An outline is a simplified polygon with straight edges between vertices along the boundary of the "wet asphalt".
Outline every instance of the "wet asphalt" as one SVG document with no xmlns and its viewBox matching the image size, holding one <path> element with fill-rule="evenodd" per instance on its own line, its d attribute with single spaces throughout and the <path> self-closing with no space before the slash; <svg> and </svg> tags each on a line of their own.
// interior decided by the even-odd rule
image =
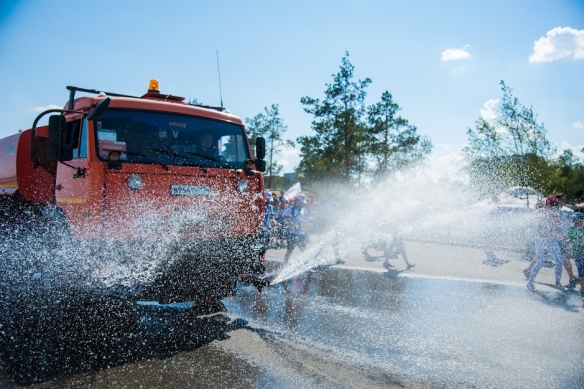
<svg viewBox="0 0 584 389">
<path fill-rule="evenodd" d="M 522 283 L 433 277 L 393 268 L 362 269 L 348 266 L 319 266 L 264 289 L 261 293 L 249 285 L 239 285 L 236 296 L 223 300 L 228 312 L 210 317 L 194 318 L 183 312 L 161 316 L 152 327 L 136 338 L 131 352 L 111 363 L 101 364 L 98 357 L 80 365 L 76 371 L 58 372 L 50 381 L 30 386 L 36 388 L 197 388 L 214 387 L 237 388 L 296 388 L 300 387 L 331 388 L 399 387 L 404 388 L 584 388 L 584 312 L 579 293 L 572 291 L 560 292 L 544 284 L 538 284 L 536 293 L 529 293 Z M 17 388 L 3 372 L 0 376 L 0 387 Z M 270 262 L 271 271 L 277 273 L 281 262 Z"/>
<path fill-rule="evenodd" d="M 335 358 L 427 382 L 448 386 L 481 387 L 575 388 L 584 386 L 584 333 L 582 301 L 576 291 L 559 292 L 542 284 L 536 293 L 529 293 L 522 285 L 420 277 L 405 277 L 396 270 L 381 272 L 330 267 L 298 275 L 260 293 L 246 286 L 240 289 L 237 297 L 228 300 L 225 304 L 232 315 L 245 319 L 251 327 L 268 329 L 290 339 L 299 339 L 314 348 L 331 351 Z"/>
</svg>

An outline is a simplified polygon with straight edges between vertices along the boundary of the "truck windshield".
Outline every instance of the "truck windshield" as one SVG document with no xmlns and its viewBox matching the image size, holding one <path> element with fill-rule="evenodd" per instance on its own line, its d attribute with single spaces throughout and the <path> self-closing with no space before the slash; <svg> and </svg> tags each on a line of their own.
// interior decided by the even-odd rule
<svg viewBox="0 0 584 389">
<path fill-rule="evenodd" d="M 185 165 L 226 168 L 240 168 L 250 156 L 245 133 L 243 127 L 237 124 L 199 117 L 157 112 L 111 109 L 102 114 L 95 122 L 96 135 L 99 157 L 104 160 L 108 159 L 109 152 L 120 152 L 120 161 L 132 163 L 149 163 L 169 165 Z"/>
</svg>

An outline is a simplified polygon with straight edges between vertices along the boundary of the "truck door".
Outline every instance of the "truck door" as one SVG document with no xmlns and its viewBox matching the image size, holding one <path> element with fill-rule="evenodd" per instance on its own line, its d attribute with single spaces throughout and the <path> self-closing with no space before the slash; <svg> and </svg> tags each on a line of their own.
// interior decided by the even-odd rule
<svg viewBox="0 0 584 389">
<path fill-rule="evenodd" d="M 73 160 L 66 162 L 58 162 L 57 169 L 55 191 L 56 206 L 62 210 L 67 218 L 73 234 L 76 235 L 85 227 L 91 218 L 90 185 L 91 177 L 96 175 L 91 173 L 88 167 L 88 124 L 86 119 L 76 119 L 67 123 L 67 129 L 70 135 L 69 142 L 73 149 Z M 98 215 L 93 215 L 97 218 Z"/>
</svg>

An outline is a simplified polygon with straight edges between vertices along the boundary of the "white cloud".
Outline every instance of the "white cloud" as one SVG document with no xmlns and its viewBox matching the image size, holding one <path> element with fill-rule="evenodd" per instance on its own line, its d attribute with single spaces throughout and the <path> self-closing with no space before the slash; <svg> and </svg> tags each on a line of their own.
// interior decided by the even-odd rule
<svg viewBox="0 0 584 389">
<path fill-rule="evenodd" d="M 496 125 L 495 121 L 497 118 L 497 114 L 496 109 L 501 99 L 490 99 L 483 104 L 483 108 L 479 109 L 480 114 L 481 118 L 490 124 L 495 126 L 495 131 L 500 134 L 508 134 L 508 129 L 503 126 Z"/>
<path fill-rule="evenodd" d="M 449 48 L 445 50 L 441 53 L 441 61 L 452 61 L 465 59 L 470 57 L 470 54 L 466 49 L 470 47 L 469 45 L 465 45 L 465 46 L 459 49 L 453 48 Z"/>
<path fill-rule="evenodd" d="M 564 150 L 571 150 L 575 156 L 581 160 L 584 160 L 584 154 L 582 151 L 584 148 L 584 144 L 578 145 L 572 145 L 569 143 L 565 141 L 563 141 L 560 145 L 560 146 L 557 150 L 558 156 L 562 154 Z"/>
<path fill-rule="evenodd" d="M 479 109 L 480 115 L 484 120 L 490 123 L 494 122 L 497 116 L 495 109 L 498 104 L 500 100 L 501 99 L 489 99 L 488 101 L 483 104 L 483 108 Z"/>
<path fill-rule="evenodd" d="M 556 27 L 546 33 L 546 37 L 542 37 L 535 41 L 532 55 L 528 58 L 530 63 L 549 62 L 566 57 L 572 56 L 576 59 L 584 59 L 584 30 L 578 30 L 568 27 Z"/>
<path fill-rule="evenodd" d="M 577 121 L 579 122 L 574 122 L 573 124 L 573 128 L 578 129 L 584 129 L 584 123 Z"/>
<path fill-rule="evenodd" d="M 47 105 L 49 106 L 34 107 L 34 110 L 37 112 L 42 112 L 51 109 L 62 109 L 63 107 L 58 105 L 52 104 Z"/>
<path fill-rule="evenodd" d="M 286 147 L 282 147 L 280 156 L 278 155 L 276 162 L 283 166 L 282 173 L 289 173 L 294 172 L 295 168 L 299 165 L 300 159 L 300 152 L 299 148 Z"/>
</svg>

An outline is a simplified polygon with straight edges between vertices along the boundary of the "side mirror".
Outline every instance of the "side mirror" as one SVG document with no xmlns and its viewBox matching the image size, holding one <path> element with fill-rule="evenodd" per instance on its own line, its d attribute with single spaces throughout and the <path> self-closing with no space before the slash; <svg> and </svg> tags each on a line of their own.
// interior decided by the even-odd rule
<svg viewBox="0 0 584 389">
<path fill-rule="evenodd" d="M 68 130 L 67 121 L 65 117 L 61 115 L 53 115 L 49 117 L 48 134 L 49 145 L 47 151 L 47 158 L 51 161 L 69 161 L 73 159 L 73 150 L 70 144 Z"/>
<path fill-rule="evenodd" d="M 99 103 L 91 113 L 87 116 L 87 120 L 92 120 L 102 115 L 109 106 L 111 99 L 107 97 Z"/>
<path fill-rule="evenodd" d="M 61 115 L 52 115 L 49 117 L 48 136 L 49 142 L 53 144 L 63 144 L 67 143 L 66 135 L 67 136 L 66 130 L 67 126 L 67 121 L 65 117 Z"/>
<path fill-rule="evenodd" d="M 266 161 L 262 159 L 256 159 L 255 162 L 256 170 L 261 172 L 265 172 L 266 168 Z"/>
<path fill-rule="evenodd" d="M 265 138 L 259 135 L 256 139 L 256 160 L 258 159 L 262 160 L 265 158 L 266 152 L 266 147 Z"/>
</svg>

